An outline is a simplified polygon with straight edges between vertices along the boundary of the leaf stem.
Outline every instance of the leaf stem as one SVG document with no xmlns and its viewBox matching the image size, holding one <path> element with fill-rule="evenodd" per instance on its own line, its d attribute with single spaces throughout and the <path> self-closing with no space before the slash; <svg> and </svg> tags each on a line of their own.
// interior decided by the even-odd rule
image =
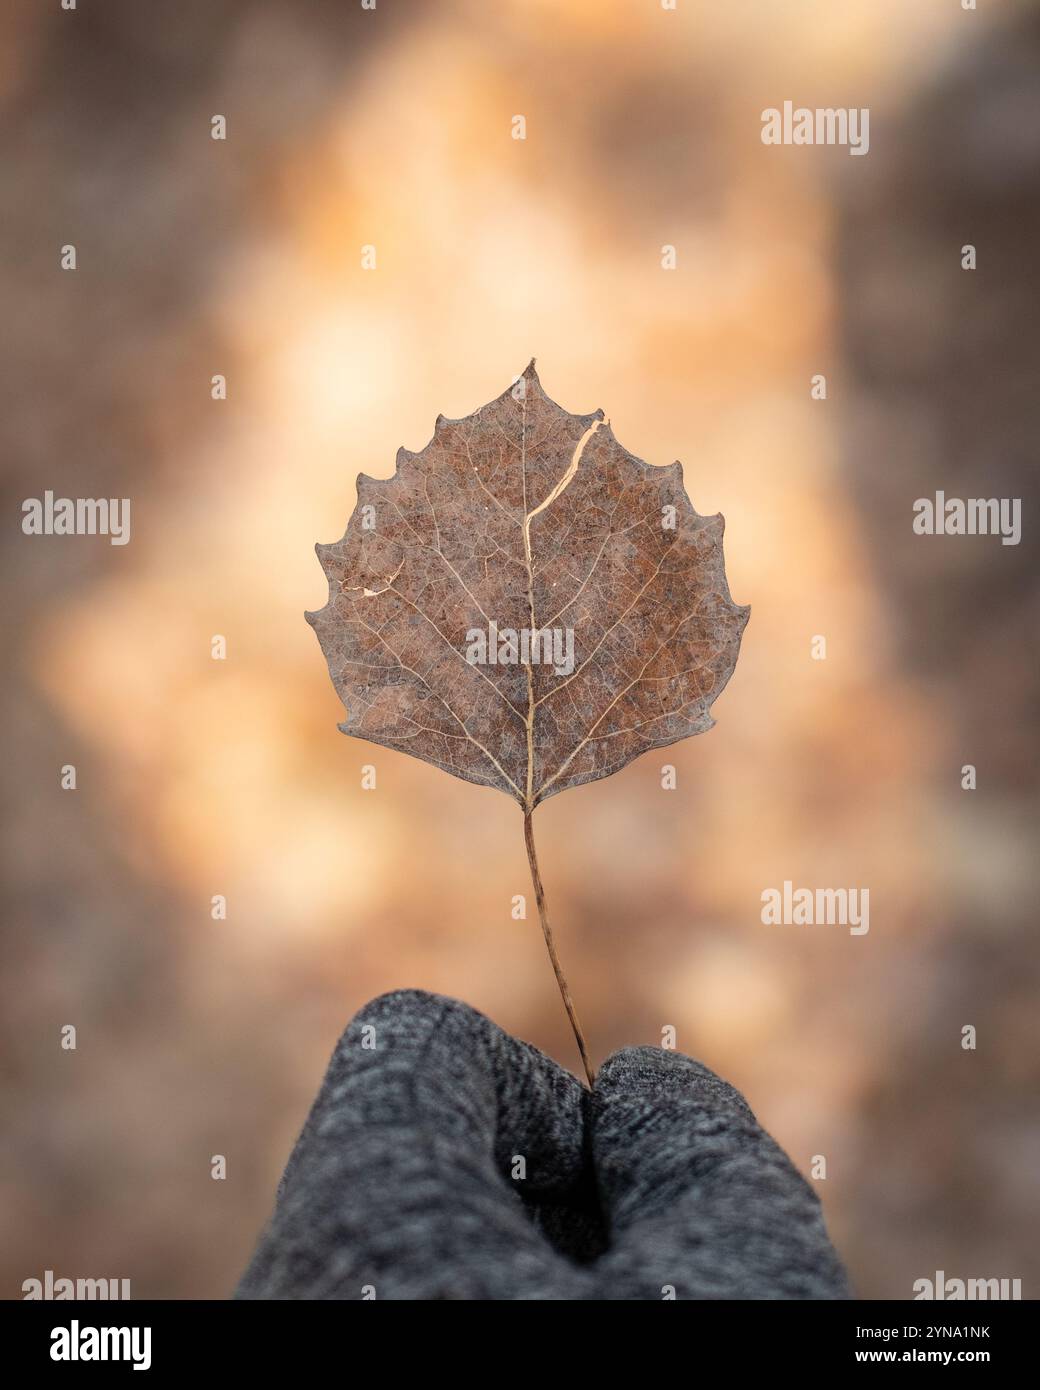
<svg viewBox="0 0 1040 1390">
<path fill-rule="evenodd" d="M 524 833 L 531 875 L 541 924 L 546 945 L 560 991 L 576 1040 L 590 1089 L 593 1087 L 595 1078 L 586 1043 L 555 947 L 546 907 L 544 889 L 541 880 L 533 834 L 532 811 L 524 810 Z"/>
</svg>

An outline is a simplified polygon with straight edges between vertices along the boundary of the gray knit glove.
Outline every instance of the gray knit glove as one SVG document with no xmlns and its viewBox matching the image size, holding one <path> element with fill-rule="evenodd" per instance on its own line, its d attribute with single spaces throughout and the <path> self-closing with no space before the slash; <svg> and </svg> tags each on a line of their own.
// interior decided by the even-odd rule
<svg viewBox="0 0 1040 1390">
<path fill-rule="evenodd" d="M 452 999 L 408 989 L 379 997 L 356 1014 L 337 1044 L 324 1081 L 279 1185 L 275 1211 L 235 1295 L 245 1299 L 834 1299 L 850 1297 L 845 1272 L 827 1237 L 817 1197 L 780 1148 L 761 1130 L 742 1096 L 697 1061 L 652 1047 L 625 1048 L 605 1062 L 592 1093 L 533 1046 L 515 1040 L 473 1009 Z"/>
</svg>

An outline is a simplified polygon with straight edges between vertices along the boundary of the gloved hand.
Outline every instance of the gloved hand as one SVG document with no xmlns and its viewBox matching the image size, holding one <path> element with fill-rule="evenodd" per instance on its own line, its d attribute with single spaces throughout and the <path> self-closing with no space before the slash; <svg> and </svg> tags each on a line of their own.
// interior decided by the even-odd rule
<svg viewBox="0 0 1040 1390">
<path fill-rule="evenodd" d="M 540 1051 L 507 1035 L 480 1013 L 452 999 L 407 989 L 376 998 L 355 1016 L 338 1042 L 322 1086 L 280 1182 L 273 1215 L 235 1295 L 244 1299 L 835 1299 L 850 1297 L 845 1272 L 827 1236 L 817 1196 L 773 1140 L 761 1130 L 742 1096 L 698 1061 L 653 1047 L 625 1048 L 603 1064 L 592 1093 Z"/>
</svg>

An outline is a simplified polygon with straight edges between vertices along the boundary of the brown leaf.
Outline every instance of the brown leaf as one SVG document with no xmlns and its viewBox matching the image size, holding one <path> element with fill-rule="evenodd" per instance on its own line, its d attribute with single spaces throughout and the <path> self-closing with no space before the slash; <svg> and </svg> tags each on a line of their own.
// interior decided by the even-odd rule
<svg viewBox="0 0 1040 1390">
<path fill-rule="evenodd" d="M 468 781 L 498 788 L 516 799 L 528 815 L 538 803 L 564 789 L 610 775 L 640 754 L 712 728 L 711 707 L 733 672 L 749 609 L 733 604 L 724 573 L 722 516 L 698 516 L 683 489 L 681 464 L 651 467 L 619 445 L 603 415 L 573 416 L 545 396 L 532 362 L 514 387 L 464 420 L 437 419 L 433 440 L 417 455 L 401 448 L 393 478 L 358 477 L 358 504 L 341 541 L 316 547 L 330 585 L 327 606 L 310 614 L 347 715 L 341 731 L 414 755 Z M 485 634 L 486 660 L 480 661 L 480 634 Z M 530 638 L 548 629 L 551 641 Z"/>
<path fill-rule="evenodd" d="M 418 455 L 400 449 L 394 476 L 383 482 L 359 475 L 357 507 L 340 542 L 316 548 L 329 581 L 329 602 L 307 618 L 314 625 L 347 714 L 342 731 L 425 759 L 461 778 L 503 790 L 521 803 L 530 871 L 546 945 L 591 1087 L 595 1071 L 553 940 L 535 848 L 532 817 L 536 804 L 559 791 L 612 774 L 639 754 L 711 728 L 710 707 L 732 674 L 749 610 L 733 604 L 726 582 L 722 552 L 723 518 L 698 516 L 683 490 L 680 464 L 657 469 L 632 456 L 617 442 L 601 413 L 571 416 L 544 395 L 532 362 L 514 387 L 464 420 L 437 419 L 433 440 Z"/>
</svg>

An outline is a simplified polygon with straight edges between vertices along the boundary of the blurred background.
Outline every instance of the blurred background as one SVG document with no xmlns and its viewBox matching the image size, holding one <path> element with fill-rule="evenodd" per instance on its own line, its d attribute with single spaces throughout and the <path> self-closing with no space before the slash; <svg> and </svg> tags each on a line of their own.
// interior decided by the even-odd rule
<svg viewBox="0 0 1040 1390">
<path fill-rule="evenodd" d="M 596 1060 L 674 1025 L 678 1045 L 733 1081 L 803 1172 L 825 1155 L 824 1212 L 862 1297 L 909 1298 L 918 1277 L 1021 1277 L 1026 1298 L 1040 1292 L 1036 901 L 1036 260 L 1040 237 L 1040 17 L 1034 5 L 950 0 L 680 0 L 674 13 L 655 0 L 380 0 L 374 13 L 342 0 L 82 0 L 74 10 L 5 2 L 2 52 L 4 573 L 4 884 L 0 1293 L 17 1299 L 28 1276 L 130 1277 L 134 1297 L 226 1297 L 243 1269 L 339 1031 L 378 992 L 414 985 L 456 996 L 578 1069 L 531 900 L 518 808 L 503 796 L 336 732 L 341 710 L 304 610 L 322 606 L 327 588 L 312 546 L 343 534 L 358 471 L 388 477 L 399 445 L 421 449 L 438 414 L 461 417 L 500 393 L 535 355 L 546 392 L 574 413 L 603 407 L 625 446 L 655 464 L 680 458 L 696 509 L 725 514 L 729 586 L 753 614 L 713 731 L 548 802 L 535 819 L 557 941 Z M 953 496 L 1023 498 L 1022 542 L 913 535 L 912 502 L 939 489 Z M 870 154 L 761 144 L 762 109 L 794 105 L 870 107 Z M 870 933 L 760 924 L 761 892 L 783 884 L 870 888 Z M 132 541 L 23 536 L 21 502 L 55 495 L 132 498 Z M 513 894 L 529 894 L 531 917 L 511 920 Z M 64 244 L 77 245 L 76 273 L 58 269 Z M 813 374 L 827 375 L 827 401 L 809 398 Z M 961 270 L 963 244 L 978 246 L 978 270 Z M 213 114 L 227 116 L 227 141 L 209 138 Z M 661 791 L 664 762 L 677 766 L 678 789 Z M 360 789 L 364 763 L 377 766 L 378 790 Z M 213 634 L 227 637 L 227 661 L 210 659 Z"/>
</svg>

